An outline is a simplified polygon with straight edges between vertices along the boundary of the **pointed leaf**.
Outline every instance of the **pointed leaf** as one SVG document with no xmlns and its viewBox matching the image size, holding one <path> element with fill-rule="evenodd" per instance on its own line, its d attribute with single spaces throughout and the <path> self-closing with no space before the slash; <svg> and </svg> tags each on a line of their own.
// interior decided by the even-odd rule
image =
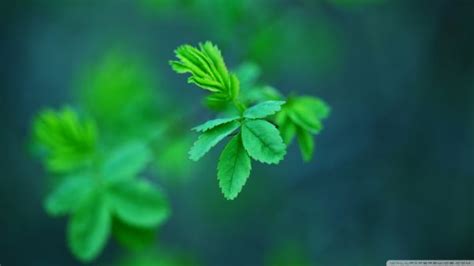
<svg viewBox="0 0 474 266">
<path fill-rule="evenodd" d="M 107 159 L 102 169 L 102 176 L 107 180 L 113 182 L 119 181 L 125 179 L 133 178 L 143 170 L 152 159 L 152 154 L 150 150 L 144 143 L 140 142 L 131 142 L 123 145 L 111 152 L 111 155 Z"/>
<path fill-rule="evenodd" d="M 73 254 L 83 262 L 90 262 L 98 256 L 104 247 L 107 241 L 109 235 L 111 219 L 108 208 L 103 196 L 97 191 L 85 200 L 73 215 L 68 227 L 68 242 Z"/>
<path fill-rule="evenodd" d="M 282 160 L 286 152 L 286 146 L 283 141 L 277 128 L 270 123 L 264 120 L 248 120 L 243 123 L 242 130 L 242 138 L 244 147 L 252 158 L 261 162 L 271 164 L 275 164 Z"/>
<path fill-rule="evenodd" d="M 67 177 L 50 193 L 46 199 L 44 204 L 45 208 L 49 215 L 54 216 L 58 216 L 65 215 L 69 213 L 74 211 L 84 199 L 92 191 L 93 185 L 92 181 L 90 177 L 86 175 L 79 175 Z"/>
<path fill-rule="evenodd" d="M 232 200 L 239 194 L 246 182 L 250 174 L 251 168 L 251 162 L 249 157 L 243 146 L 240 134 L 238 134 L 231 139 L 224 149 L 219 159 L 218 168 L 218 173 L 219 185 L 226 199 Z"/>
<path fill-rule="evenodd" d="M 312 135 L 307 131 L 301 128 L 298 128 L 297 132 L 297 136 L 298 142 L 303 160 L 307 162 L 312 158 L 314 150 L 314 140 Z"/>
<path fill-rule="evenodd" d="M 281 110 L 281 106 L 286 102 L 282 101 L 265 101 L 247 109 L 244 113 L 244 117 L 251 119 L 254 119 L 263 118 L 274 114 Z"/>
<path fill-rule="evenodd" d="M 234 117 L 219 118 L 212 120 L 210 120 L 200 125 L 193 128 L 191 129 L 198 132 L 205 132 L 217 126 L 233 121 L 239 118 L 239 116 L 232 116 Z"/>
<path fill-rule="evenodd" d="M 241 124 L 237 121 L 234 121 L 221 125 L 207 131 L 200 135 L 198 139 L 194 144 L 189 153 L 190 159 L 196 161 L 200 159 L 204 155 L 213 147 L 223 139 L 237 129 Z"/>
<path fill-rule="evenodd" d="M 169 208 L 165 198 L 161 192 L 144 181 L 125 181 L 123 182 L 117 183 L 110 187 L 110 195 L 109 195 L 111 207 L 115 214 L 123 221 L 133 226 L 149 228 L 157 226 L 164 222 L 169 217 Z"/>
</svg>

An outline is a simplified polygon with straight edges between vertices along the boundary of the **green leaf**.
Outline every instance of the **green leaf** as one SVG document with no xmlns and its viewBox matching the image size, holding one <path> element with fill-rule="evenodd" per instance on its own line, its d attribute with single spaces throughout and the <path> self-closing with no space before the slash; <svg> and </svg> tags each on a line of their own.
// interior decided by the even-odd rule
<svg viewBox="0 0 474 266">
<path fill-rule="evenodd" d="M 110 155 L 105 162 L 102 169 L 102 175 L 106 180 L 113 181 L 119 181 L 125 179 L 132 178 L 144 170 L 144 169 L 151 160 L 152 158 L 152 154 L 150 150 L 144 143 L 140 142 L 129 142 L 112 151 Z"/>
<path fill-rule="evenodd" d="M 98 121 L 102 128 L 113 131 L 115 134 L 119 129 L 122 136 L 125 130 L 130 130 L 123 126 L 135 127 L 156 104 L 157 91 L 154 87 L 154 78 L 157 73 L 151 73 L 149 65 L 132 51 L 125 51 L 122 49 L 110 49 L 96 62 L 85 69 L 84 73 L 76 86 L 79 90 L 81 103 L 93 116 Z"/>
<path fill-rule="evenodd" d="M 160 191 L 154 188 L 148 183 L 144 181 L 138 181 L 134 180 L 117 183 L 111 186 L 109 192 L 110 203 L 113 210 L 117 217 L 126 223 L 137 227 L 148 228 L 157 226 L 164 222 L 169 217 L 169 207 L 167 201 Z"/>
<path fill-rule="evenodd" d="M 53 191 L 47 197 L 44 204 L 46 210 L 49 215 L 54 216 L 59 216 L 68 214 L 76 210 L 79 205 L 87 196 L 91 192 L 93 188 L 93 184 L 90 176 L 84 175 L 78 175 L 74 176 L 65 177 Z"/>
<path fill-rule="evenodd" d="M 293 122 L 288 119 L 283 123 L 280 125 L 279 130 L 283 140 L 284 140 L 285 144 L 287 145 L 291 144 L 292 141 L 296 133 L 297 128 Z"/>
<path fill-rule="evenodd" d="M 302 97 L 298 97 L 295 99 L 296 109 L 297 109 L 301 108 L 306 110 L 310 113 L 316 117 L 321 120 L 325 119 L 329 116 L 330 112 L 330 107 L 323 101 L 321 99 L 309 96 L 300 96 Z"/>
<path fill-rule="evenodd" d="M 252 62 L 247 62 L 240 64 L 235 70 L 235 72 L 241 82 L 243 90 L 245 88 L 246 91 L 251 89 L 254 86 L 261 74 L 261 70 L 259 66 L 256 64 Z"/>
<path fill-rule="evenodd" d="M 213 93 L 218 93 L 220 97 L 212 99 L 216 105 L 215 101 L 228 101 L 237 98 L 240 88 L 238 78 L 234 74 L 230 74 L 224 62 L 224 60 L 218 47 L 209 42 L 205 42 L 204 44 L 199 44 L 199 49 L 189 45 L 182 45 L 175 50 L 175 54 L 179 61 L 170 61 L 170 64 L 173 70 L 180 74 L 189 73 L 192 75 L 188 78 L 188 83 L 193 83 L 198 86 Z"/>
<path fill-rule="evenodd" d="M 286 151 L 286 146 L 283 141 L 277 128 L 270 123 L 264 120 L 248 120 L 243 123 L 242 130 L 242 138 L 244 147 L 252 158 L 261 162 L 271 164 L 275 164 L 284 158 Z"/>
<path fill-rule="evenodd" d="M 294 123 L 308 131 L 312 132 L 311 133 L 315 134 L 319 133 L 322 129 L 322 124 L 320 120 L 315 116 L 310 113 L 308 109 L 302 108 L 293 108 L 288 110 L 288 114 Z"/>
<path fill-rule="evenodd" d="M 81 120 L 77 114 L 71 108 L 65 108 L 60 111 L 46 110 L 41 112 L 36 118 L 33 125 L 34 137 L 34 144 L 45 156 L 45 162 L 49 171 L 57 173 L 64 173 L 84 167 L 94 154 L 97 140 L 97 130 L 93 121 L 85 119 Z"/>
<path fill-rule="evenodd" d="M 286 102 L 282 101 L 265 101 L 249 108 L 243 113 L 244 117 L 251 119 L 257 119 L 266 117 L 274 114 L 281 110 L 281 106 Z"/>
<path fill-rule="evenodd" d="M 190 159 L 196 161 L 200 159 L 204 155 L 213 147 L 218 143 L 224 138 L 236 130 L 241 124 L 237 121 L 234 121 L 218 126 L 201 134 L 198 139 L 194 144 L 189 153 Z"/>
<path fill-rule="evenodd" d="M 238 134 L 231 139 L 224 149 L 219 159 L 218 168 L 217 166 L 218 172 L 219 185 L 226 199 L 233 200 L 239 194 L 246 182 L 250 174 L 251 168 L 251 162 L 249 157 L 243 146 L 240 134 Z"/>
<path fill-rule="evenodd" d="M 217 126 L 233 121 L 239 118 L 239 116 L 232 116 L 234 117 L 219 118 L 212 120 L 210 120 L 200 125 L 193 128 L 191 129 L 198 132 L 205 132 Z"/>
<path fill-rule="evenodd" d="M 114 237 L 121 245 L 130 250 L 135 251 L 142 250 L 152 245 L 155 239 L 156 232 L 155 228 L 151 229 L 147 228 L 141 228 L 129 225 L 130 224 L 125 223 L 119 219 L 115 218 L 113 221 L 112 229 L 112 233 Z"/>
<path fill-rule="evenodd" d="M 300 97 L 295 97 L 290 99 L 287 104 L 284 108 L 289 116 L 295 124 L 314 134 L 318 133 L 323 129 L 322 120 L 329 116 L 330 110 L 329 106 L 319 99 L 313 97 L 305 96 Z"/>
<path fill-rule="evenodd" d="M 109 235 L 111 219 L 107 205 L 102 194 L 96 191 L 83 202 L 72 216 L 68 228 L 68 242 L 73 254 L 79 259 L 84 262 L 89 262 L 97 257 L 105 246 Z"/>
<path fill-rule="evenodd" d="M 312 158 L 314 150 L 314 140 L 311 134 L 307 131 L 301 128 L 298 128 L 297 132 L 297 136 L 298 142 L 303 160 L 307 162 Z"/>
</svg>

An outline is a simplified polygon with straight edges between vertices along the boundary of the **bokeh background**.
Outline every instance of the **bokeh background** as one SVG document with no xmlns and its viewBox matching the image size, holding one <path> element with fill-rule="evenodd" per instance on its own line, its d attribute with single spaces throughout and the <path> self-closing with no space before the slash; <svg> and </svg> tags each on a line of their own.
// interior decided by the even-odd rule
<svg viewBox="0 0 474 266">
<path fill-rule="evenodd" d="M 230 68 L 236 68 L 242 62 L 254 62 L 261 68 L 261 80 L 286 93 L 295 92 L 322 97 L 333 109 L 318 140 L 315 157 L 309 164 L 302 161 L 294 144 L 282 164 L 275 167 L 254 163 L 254 170 L 243 191 L 235 201 L 228 201 L 223 198 L 217 185 L 215 171 L 218 152 L 214 151 L 198 164 L 173 155 L 157 167 L 184 170 L 179 173 L 162 172 L 155 177 L 170 199 L 173 215 L 159 231 L 158 242 L 150 253 L 161 258 L 172 256 L 191 260 L 197 265 L 382 265 L 389 259 L 474 259 L 474 2 L 469 0 L 300 0 L 296 1 L 244 0 L 112 0 L 96 1 L 24 0 L 0 2 L 0 74 L 2 127 L 0 131 L 2 183 L 0 187 L 0 265 L 81 265 L 68 251 L 65 240 L 66 219 L 54 219 L 47 216 L 42 206 L 47 176 L 41 164 L 31 156 L 28 147 L 32 118 L 43 107 L 58 107 L 77 103 L 84 86 L 83 77 L 112 53 L 140 58 L 140 74 L 157 96 L 155 101 L 159 116 L 184 120 L 186 125 L 196 125 L 213 115 L 199 104 L 204 92 L 186 83 L 184 78 L 172 72 L 167 62 L 174 57 L 173 51 L 179 44 L 210 40 L 219 45 Z M 123 250 L 111 241 L 105 251 L 93 265 L 116 265 L 130 259 L 129 265 L 139 265 Z M 195 138 L 186 126 L 181 133 Z M 172 116 L 175 111 L 185 115 L 178 118 Z"/>
</svg>

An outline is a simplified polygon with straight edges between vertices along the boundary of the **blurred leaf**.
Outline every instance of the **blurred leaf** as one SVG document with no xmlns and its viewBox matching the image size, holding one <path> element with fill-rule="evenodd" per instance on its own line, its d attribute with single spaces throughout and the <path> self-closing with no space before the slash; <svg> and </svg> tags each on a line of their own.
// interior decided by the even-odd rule
<svg viewBox="0 0 474 266">
<path fill-rule="evenodd" d="M 264 118 L 266 117 L 274 114 L 281 110 L 281 106 L 286 102 L 282 101 L 265 101 L 253 106 L 249 108 L 244 112 L 243 116 L 250 119 L 255 119 Z"/>
<path fill-rule="evenodd" d="M 33 127 L 34 134 L 33 141 L 39 150 L 44 151 L 46 166 L 50 172 L 63 173 L 75 170 L 86 165 L 94 154 L 97 140 L 97 131 L 94 123 L 90 120 L 80 120 L 77 114 L 69 108 L 65 108 L 60 111 L 44 110 L 35 119 Z"/>
<path fill-rule="evenodd" d="M 304 161 L 308 161 L 312 158 L 314 151 L 314 141 L 312 138 L 311 134 L 317 134 L 323 129 L 322 121 L 330 115 L 330 107 L 324 102 L 318 98 L 307 96 L 301 96 L 297 97 L 290 97 L 287 102 L 276 116 L 275 121 L 279 127 L 280 132 L 286 144 L 290 144 L 296 133 L 298 138 L 298 142 L 302 156 Z"/>
<path fill-rule="evenodd" d="M 229 117 L 219 118 L 212 120 L 210 120 L 200 125 L 193 128 L 191 129 L 198 132 L 205 132 L 216 127 L 217 126 L 231 122 L 240 118 L 239 116 L 232 116 L 234 117 Z"/>
<path fill-rule="evenodd" d="M 163 177 L 176 181 L 177 178 L 182 177 L 188 177 L 191 170 L 190 164 L 189 160 L 183 159 L 188 157 L 188 153 L 189 149 L 193 142 L 189 136 L 176 136 L 169 138 L 159 139 L 161 140 L 156 146 L 154 154 L 155 162 L 155 170 L 159 172 Z M 168 144 L 164 146 L 160 144 L 164 142 Z"/>
<path fill-rule="evenodd" d="M 132 255 L 127 257 L 118 263 L 118 265 L 123 266 L 196 266 L 201 265 L 192 257 L 188 254 L 183 253 L 168 249 L 161 246 L 158 248 Z"/>
<path fill-rule="evenodd" d="M 275 101 L 284 99 L 284 97 L 274 88 L 270 86 L 255 86 L 244 95 L 246 96 L 241 98 L 247 103 L 253 103 L 265 101 L 274 100 Z"/>
<path fill-rule="evenodd" d="M 102 169 L 102 175 L 106 180 L 113 181 L 120 181 L 120 180 L 133 178 L 145 169 L 145 168 L 152 158 L 152 154 L 150 150 L 144 143 L 135 141 L 124 144 L 110 153 L 107 157 Z"/>
<path fill-rule="evenodd" d="M 242 90 L 248 91 L 252 89 L 256 84 L 261 74 L 261 70 L 259 66 L 255 63 L 251 62 L 247 62 L 240 64 L 235 70 L 235 72 L 240 81 Z"/>
<path fill-rule="evenodd" d="M 248 51 L 247 58 L 259 64 L 264 68 L 266 72 L 276 70 L 280 73 L 288 74 L 289 72 L 311 78 L 319 77 L 323 78 L 334 72 L 342 64 L 343 46 L 340 40 L 338 29 L 328 20 L 323 12 L 314 13 L 310 20 L 303 10 L 294 9 L 287 12 L 283 16 L 279 16 L 277 20 L 274 19 L 262 24 L 262 26 L 253 31 L 248 46 Z"/>
<path fill-rule="evenodd" d="M 187 73 L 191 73 L 191 75 L 188 79 L 188 83 L 193 83 L 198 86 L 213 93 L 215 93 L 220 96 L 212 100 L 215 101 L 229 101 L 237 97 L 240 89 L 238 79 L 234 74 L 230 74 L 224 62 L 224 60 L 218 47 L 208 41 L 203 44 L 199 44 L 199 49 L 196 48 L 190 45 L 183 45 L 177 48 L 175 52 L 179 61 L 170 61 L 173 70 L 180 74 Z"/>
<path fill-rule="evenodd" d="M 128 181 L 117 183 L 110 187 L 110 193 L 109 197 L 111 202 L 111 206 L 117 217 L 128 224 L 139 227 L 146 228 L 154 227 L 160 225 L 168 218 L 170 211 L 165 198 L 160 191 L 154 188 L 148 183 L 144 181 L 139 181 L 131 180 Z"/>
<path fill-rule="evenodd" d="M 73 254 L 83 262 L 90 262 L 98 256 L 104 247 L 107 241 L 109 235 L 111 219 L 103 194 L 97 191 L 91 194 L 88 198 L 84 200 L 72 216 L 68 228 L 68 242 Z"/>
<path fill-rule="evenodd" d="M 201 134 L 190 150 L 189 153 L 190 157 L 189 158 L 194 161 L 198 160 L 207 153 L 207 152 L 224 138 L 233 132 L 240 127 L 240 123 L 237 121 L 234 121 L 218 126 Z"/>
<path fill-rule="evenodd" d="M 155 239 L 156 230 L 154 229 L 135 227 L 123 222 L 119 219 L 113 219 L 112 231 L 113 235 L 120 244 L 129 249 L 135 251 L 142 250 L 152 245 Z"/>
<path fill-rule="evenodd" d="M 282 160 L 286 152 L 286 145 L 284 144 L 279 132 L 274 125 L 264 120 L 246 120 L 242 126 L 242 138 L 244 147 L 252 158 L 263 163 L 275 164 Z"/>
<path fill-rule="evenodd" d="M 280 112 L 277 119 L 277 123 L 279 126 L 279 130 L 283 140 L 284 140 L 285 144 L 287 145 L 291 144 L 292 141 L 296 133 L 297 127 L 287 116 L 288 115 L 284 112 Z"/>
<path fill-rule="evenodd" d="M 312 135 L 307 131 L 303 129 L 299 128 L 297 131 L 297 134 L 298 142 L 302 156 L 304 161 L 308 162 L 312 158 L 314 150 L 314 141 Z"/>
<path fill-rule="evenodd" d="M 59 216 L 68 214 L 75 211 L 76 209 L 92 190 L 94 185 L 92 181 L 90 176 L 86 175 L 75 175 L 73 176 L 69 176 L 60 181 L 59 185 L 48 195 L 46 199 L 44 204 L 45 208 L 49 215 L 54 216 Z"/>
<path fill-rule="evenodd" d="M 317 134 L 322 128 L 322 124 L 321 120 L 326 118 L 329 114 L 330 111 L 328 106 L 324 102 L 319 99 L 313 97 L 305 96 L 300 97 L 294 97 L 289 99 L 287 105 L 285 105 L 284 110 L 294 123 L 308 131 Z"/>
<path fill-rule="evenodd" d="M 220 188 L 226 199 L 233 200 L 239 194 L 246 182 L 250 174 L 251 168 L 251 162 L 249 157 L 243 146 L 240 133 L 232 138 L 224 149 L 219 159 L 218 166 L 218 176 Z"/>
<path fill-rule="evenodd" d="M 289 241 L 274 249 L 269 255 L 268 254 L 264 266 L 286 266 L 290 265 L 301 266 L 315 266 L 311 262 L 310 258 L 305 248 L 298 243 L 293 241 Z"/>
</svg>

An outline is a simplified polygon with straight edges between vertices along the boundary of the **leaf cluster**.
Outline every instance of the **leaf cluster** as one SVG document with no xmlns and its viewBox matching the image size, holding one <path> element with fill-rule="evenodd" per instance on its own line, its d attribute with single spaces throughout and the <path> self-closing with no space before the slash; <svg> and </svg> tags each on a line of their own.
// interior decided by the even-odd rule
<svg viewBox="0 0 474 266">
<path fill-rule="evenodd" d="M 43 162 L 48 173 L 54 177 L 44 203 L 47 213 L 52 216 L 68 216 L 67 241 L 74 256 L 85 262 L 91 261 L 100 254 L 111 235 L 125 248 L 135 250 L 142 249 L 150 245 L 154 241 L 157 229 L 170 215 L 169 204 L 164 194 L 156 185 L 142 177 L 145 170 L 151 170 L 155 173 L 173 173 L 176 177 L 187 165 L 187 160 L 182 160 L 188 150 L 184 148 L 193 142 L 179 129 L 183 126 L 174 122 L 178 112 L 171 112 L 173 116 L 160 114 L 161 110 L 156 107 L 155 94 L 145 66 L 141 61 L 134 57 L 115 49 L 106 54 L 97 64 L 89 67 L 76 86 L 79 90 L 79 108 L 67 107 L 57 111 L 50 109 L 40 112 L 33 121 L 32 140 L 34 150 Z M 175 164 L 165 164 L 171 160 Z"/>
<path fill-rule="evenodd" d="M 192 83 L 212 93 L 206 99 L 207 106 L 211 109 L 221 112 L 224 116 L 210 120 L 192 129 L 201 134 L 189 151 L 189 158 L 195 161 L 199 160 L 210 150 L 225 138 L 230 138 L 220 155 L 217 168 L 217 175 L 220 187 L 224 197 L 230 200 L 235 199 L 242 189 L 250 175 L 251 169 L 251 159 L 268 164 L 278 164 L 285 156 L 287 147 L 296 135 L 304 160 L 308 161 L 313 157 L 314 143 L 313 135 L 319 133 L 322 129 L 322 122 L 329 114 L 329 108 L 322 100 L 308 96 L 298 97 L 293 96 L 286 98 L 274 88 L 270 86 L 257 84 L 257 80 L 260 73 L 258 66 L 250 63 L 244 64 L 233 73 L 228 71 L 220 51 L 215 45 L 209 42 L 205 42 L 196 48 L 190 45 L 179 46 L 175 51 L 178 61 L 170 61 L 171 66 L 178 74 L 189 73 L 188 83 Z M 231 107 L 235 108 L 236 112 L 228 112 Z"/>
<path fill-rule="evenodd" d="M 78 153 L 79 148 L 85 143 L 89 144 L 87 151 L 88 158 L 94 163 L 80 169 L 72 168 L 65 173 L 61 170 L 62 176 L 46 198 L 44 205 L 49 215 L 54 216 L 70 215 L 67 236 L 69 246 L 73 254 L 82 261 L 90 261 L 100 254 L 106 243 L 111 233 L 117 236 L 117 240 L 127 245 L 129 239 L 153 236 L 155 228 L 166 220 L 170 212 L 166 198 L 161 191 L 156 188 L 149 182 L 138 178 L 139 174 L 145 169 L 152 159 L 152 154 L 150 150 L 143 142 L 129 142 L 107 152 L 107 156 L 102 157 L 97 150 L 97 139 L 91 142 L 90 134 L 85 134 L 80 129 L 87 128 L 88 122 L 84 122 L 78 119 L 78 115 L 69 109 L 57 112 L 48 110 L 38 116 L 35 123 L 34 131 L 48 134 L 51 138 L 45 138 L 43 134 L 36 134 L 36 142 L 49 148 L 54 147 L 53 151 L 60 150 L 66 150 Z M 46 162 L 51 161 L 51 156 L 61 158 L 81 158 L 86 156 L 63 157 L 59 154 L 51 152 L 44 157 Z M 47 127 L 43 121 L 47 118 Z M 53 173 L 55 168 L 50 169 Z"/>
</svg>

